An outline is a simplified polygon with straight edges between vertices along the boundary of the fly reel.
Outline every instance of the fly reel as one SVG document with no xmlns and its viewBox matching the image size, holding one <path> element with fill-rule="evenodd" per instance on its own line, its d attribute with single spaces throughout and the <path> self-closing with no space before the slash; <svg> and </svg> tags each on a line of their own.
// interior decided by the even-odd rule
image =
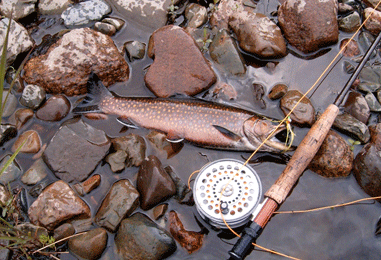
<svg viewBox="0 0 381 260">
<path fill-rule="evenodd" d="M 227 228 L 223 220 L 224 219 L 229 226 L 233 228 L 245 225 L 251 217 L 253 212 L 258 205 L 262 194 L 262 187 L 259 177 L 254 169 L 240 161 L 233 159 L 222 159 L 210 163 L 204 166 L 200 171 L 195 181 L 193 189 L 194 193 L 194 198 L 197 210 L 201 217 L 207 222 L 213 226 L 220 228 Z"/>
</svg>

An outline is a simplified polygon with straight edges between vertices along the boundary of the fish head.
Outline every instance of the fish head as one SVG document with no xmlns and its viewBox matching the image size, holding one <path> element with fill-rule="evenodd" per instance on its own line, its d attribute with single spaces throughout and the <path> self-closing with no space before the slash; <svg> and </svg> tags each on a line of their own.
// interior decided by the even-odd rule
<svg viewBox="0 0 381 260">
<path fill-rule="evenodd" d="M 243 127 L 243 131 L 249 142 L 256 148 L 262 144 L 260 151 L 264 151 L 278 153 L 283 152 L 289 150 L 289 146 L 278 140 L 275 135 L 285 130 L 286 129 L 285 125 L 279 125 L 281 126 L 274 125 L 271 121 L 264 119 L 256 117 L 251 117 L 244 122 Z M 269 134 L 272 137 L 268 138 Z"/>
</svg>

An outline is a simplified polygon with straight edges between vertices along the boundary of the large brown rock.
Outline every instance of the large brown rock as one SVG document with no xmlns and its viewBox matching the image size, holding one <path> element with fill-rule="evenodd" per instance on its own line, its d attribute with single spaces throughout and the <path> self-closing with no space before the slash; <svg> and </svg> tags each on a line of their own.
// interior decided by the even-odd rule
<svg viewBox="0 0 381 260">
<path fill-rule="evenodd" d="M 96 73 L 105 85 L 108 86 L 119 81 L 125 81 L 128 79 L 129 69 L 127 62 L 120 53 L 110 37 L 89 28 L 83 28 L 79 29 L 75 29 L 66 34 L 49 48 L 47 53 L 30 59 L 24 66 L 25 73 L 23 77 L 27 83 L 38 85 L 42 87 L 49 93 L 53 93 L 57 94 L 62 93 L 69 96 L 82 94 L 86 93 L 86 83 L 91 72 Z"/>
<path fill-rule="evenodd" d="M 364 11 L 364 19 L 368 18 L 370 15 L 370 17 L 364 25 L 365 28 L 370 32 L 375 35 L 379 35 L 377 34 L 380 33 L 381 29 L 381 12 L 376 10 L 374 11 L 373 12 L 373 8 L 366 8 Z"/>
<path fill-rule="evenodd" d="M 337 2 L 336 0 L 319 1 L 320 0 L 311 0 L 307 1 L 303 0 L 288 0 L 281 5 L 278 11 L 278 18 L 279 24 L 283 31 L 286 38 L 290 44 L 299 50 L 306 53 L 317 51 L 319 48 L 331 45 L 338 41 Z"/>
<path fill-rule="evenodd" d="M 52 230 L 64 221 L 75 217 L 88 218 L 91 216 L 90 208 L 83 200 L 78 197 L 68 184 L 63 181 L 57 181 L 45 188 L 43 191 L 30 207 L 28 213 L 30 220 L 33 224 L 45 227 L 49 230 Z"/>
<path fill-rule="evenodd" d="M 171 25 L 168 25 L 157 30 L 152 34 L 149 42 L 148 53 L 149 57 L 154 58 L 154 62 L 149 68 L 145 77 L 145 82 L 148 88 L 158 97 L 167 97 L 176 94 L 185 94 L 190 96 L 195 95 L 207 89 L 216 82 L 217 78 L 211 67 L 201 52 L 191 36 L 180 27 Z"/>
<path fill-rule="evenodd" d="M 305 96 L 290 115 L 292 122 L 301 125 L 312 125 L 315 120 L 315 110 L 310 100 Z M 300 91 L 296 90 L 290 90 L 285 94 L 280 101 L 280 107 L 285 116 L 292 110 L 299 100 L 303 95 Z"/>
</svg>

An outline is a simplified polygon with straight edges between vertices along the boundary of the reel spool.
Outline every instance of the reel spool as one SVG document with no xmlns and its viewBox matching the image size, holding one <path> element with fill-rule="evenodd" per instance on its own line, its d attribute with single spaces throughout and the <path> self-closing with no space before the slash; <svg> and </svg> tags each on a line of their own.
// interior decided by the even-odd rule
<svg viewBox="0 0 381 260">
<path fill-rule="evenodd" d="M 233 159 L 222 159 L 210 163 L 204 166 L 200 171 L 195 181 L 193 189 L 194 193 L 194 199 L 198 213 L 207 222 L 213 226 L 220 228 L 227 228 L 221 216 L 221 210 L 226 223 L 233 228 L 245 225 L 251 217 L 253 212 L 258 205 L 262 194 L 262 187 L 259 177 L 254 169 L 240 161 Z"/>
</svg>

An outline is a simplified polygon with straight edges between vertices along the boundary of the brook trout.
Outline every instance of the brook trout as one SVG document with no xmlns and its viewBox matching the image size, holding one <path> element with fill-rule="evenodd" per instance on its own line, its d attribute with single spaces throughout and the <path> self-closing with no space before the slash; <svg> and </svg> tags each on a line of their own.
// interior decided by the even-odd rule
<svg viewBox="0 0 381 260">
<path fill-rule="evenodd" d="M 75 113 L 96 113 L 113 114 L 118 116 L 118 121 L 130 127 L 142 127 L 159 131 L 167 134 L 167 140 L 171 142 L 179 142 L 185 139 L 189 142 L 198 146 L 215 149 L 245 151 L 254 151 L 262 142 L 276 127 L 273 123 L 252 112 L 237 108 L 190 98 L 174 98 L 126 97 L 120 97 L 113 94 L 106 88 L 100 80 L 97 75 L 91 73 L 87 86 L 88 93 L 85 98 L 73 111 Z M 260 151 L 277 152 L 287 150 L 287 146 L 280 142 L 273 136 L 261 147 Z M 285 129 L 284 125 L 276 131 L 276 134 Z"/>
</svg>

